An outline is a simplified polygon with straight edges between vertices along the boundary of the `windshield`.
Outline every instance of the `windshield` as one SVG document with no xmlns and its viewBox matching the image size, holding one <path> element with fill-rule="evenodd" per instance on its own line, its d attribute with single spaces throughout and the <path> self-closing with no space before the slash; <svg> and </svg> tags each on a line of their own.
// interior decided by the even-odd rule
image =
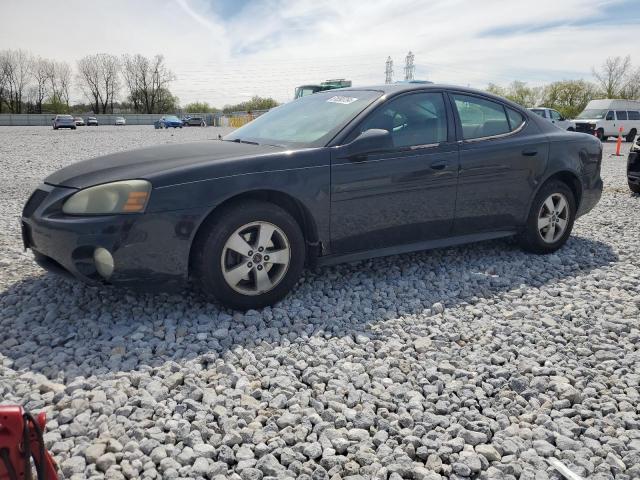
<svg viewBox="0 0 640 480">
<path fill-rule="evenodd" d="M 586 109 L 575 118 L 582 119 L 604 119 L 608 111 L 607 109 Z"/>
<path fill-rule="evenodd" d="M 224 140 L 248 141 L 272 145 L 294 146 L 305 147 L 324 146 L 352 119 L 374 101 L 382 95 L 380 91 L 349 90 L 347 91 L 329 91 L 303 97 L 273 109 L 224 137 Z"/>
</svg>

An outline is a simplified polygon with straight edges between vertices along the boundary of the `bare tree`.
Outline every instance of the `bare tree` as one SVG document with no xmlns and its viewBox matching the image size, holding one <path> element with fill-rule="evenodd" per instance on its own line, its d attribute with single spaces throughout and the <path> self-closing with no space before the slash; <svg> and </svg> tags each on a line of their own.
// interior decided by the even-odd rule
<svg viewBox="0 0 640 480">
<path fill-rule="evenodd" d="M 69 102 L 69 96 L 71 85 L 71 69 L 68 63 L 53 61 L 49 63 L 48 78 L 49 86 L 50 84 L 51 98 L 53 103 L 60 103 L 65 104 L 68 108 Z"/>
<path fill-rule="evenodd" d="M 78 62 L 78 83 L 85 96 L 92 102 L 95 113 L 107 113 L 107 107 L 111 106 L 111 111 L 113 111 L 113 104 L 119 90 L 119 62 L 116 56 L 108 54 L 96 54 L 83 57 Z"/>
<path fill-rule="evenodd" d="M 624 93 L 624 89 L 628 80 L 628 76 L 631 70 L 631 59 L 629 55 L 625 57 L 608 57 L 601 66 L 600 70 L 592 69 L 592 73 L 596 80 L 596 83 L 606 98 L 618 98 Z"/>
<path fill-rule="evenodd" d="M 628 74 L 625 85 L 622 92 L 622 98 L 630 99 L 634 99 L 636 100 L 640 99 L 640 68 L 639 68 Z"/>
<path fill-rule="evenodd" d="M 172 71 L 167 68 L 163 55 L 157 55 L 150 59 L 139 54 L 135 55 L 124 55 L 122 60 L 123 70 L 123 75 L 129 98 L 135 110 L 147 113 L 158 113 L 163 110 L 171 96 L 168 87 L 171 82 L 176 78 Z"/>
<path fill-rule="evenodd" d="M 7 73 L 7 67 L 8 59 L 7 61 L 8 51 L 0 51 L 0 113 L 2 113 L 4 104 L 7 100 L 6 96 L 7 94 L 7 86 L 8 82 Z"/>
<path fill-rule="evenodd" d="M 30 80 L 33 61 L 30 53 L 23 50 L 8 50 L 3 54 L 4 60 L 4 67 L 3 69 L 5 73 L 8 92 L 8 104 L 9 108 L 12 113 L 22 113 L 23 99 Z"/>
<path fill-rule="evenodd" d="M 36 113 L 42 113 L 42 106 L 43 102 L 50 92 L 49 87 L 49 73 L 52 69 L 53 61 L 39 57 L 33 61 L 32 76 L 34 80 L 33 93 L 32 91 L 33 98 L 32 100 L 34 104 Z"/>
</svg>

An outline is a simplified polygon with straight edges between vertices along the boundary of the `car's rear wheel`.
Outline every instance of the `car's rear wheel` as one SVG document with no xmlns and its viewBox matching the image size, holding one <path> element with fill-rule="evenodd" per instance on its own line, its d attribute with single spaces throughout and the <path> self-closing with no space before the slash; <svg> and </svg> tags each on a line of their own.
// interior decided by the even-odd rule
<svg viewBox="0 0 640 480">
<path fill-rule="evenodd" d="M 281 299 L 293 288 L 301 273 L 305 260 L 305 244 L 301 230 L 295 219 L 287 212 L 276 205 L 267 202 L 245 201 L 222 211 L 197 236 L 192 266 L 195 279 L 204 292 L 212 295 L 225 305 L 237 309 L 244 310 L 271 305 Z"/>
<path fill-rule="evenodd" d="M 519 242 L 524 250 L 537 254 L 551 253 L 562 247 L 570 235 L 575 218 L 576 208 L 576 202 L 573 192 L 564 182 L 553 180 L 544 185 L 537 194 L 532 204 L 525 228 L 519 236 Z"/>
<path fill-rule="evenodd" d="M 626 142 L 632 142 L 635 140 L 636 134 L 637 134 L 636 129 L 632 129 L 626 137 L 626 139 L 625 137 Z"/>
<path fill-rule="evenodd" d="M 628 181 L 628 185 L 630 189 L 633 193 L 640 194 L 640 184 L 631 183 L 631 181 Z"/>
</svg>

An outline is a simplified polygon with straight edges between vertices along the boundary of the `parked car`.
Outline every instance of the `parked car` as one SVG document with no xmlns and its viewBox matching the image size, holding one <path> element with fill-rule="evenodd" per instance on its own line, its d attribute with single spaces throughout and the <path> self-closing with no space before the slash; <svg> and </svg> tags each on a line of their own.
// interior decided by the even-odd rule
<svg viewBox="0 0 640 480">
<path fill-rule="evenodd" d="M 75 117 L 74 120 L 76 126 L 84 126 L 85 124 L 84 120 L 80 117 Z"/>
<path fill-rule="evenodd" d="M 629 187 L 632 192 L 640 194 L 640 136 L 632 147 L 628 156 L 627 167 L 627 173 L 628 183 Z"/>
<path fill-rule="evenodd" d="M 621 134 L 627 142 L 632 142 L 637 134 L 640 130 L 640 101 L 608 99 L 603 99 L 599 100 L 593 100 L 588 103 L 584 111 L 579 114 L 575 119 L 577 131 L 595 134 L 604 142 L 611 136 L 617 137 L 622 127 Z"/>
<path fill-rule="evenodd" d="M 122 126 L 126 125 L 126 121 L 124 117 L 116 117 L 115 119 L 115 123 L 113 123 L 117 126 Z"/>
<path fill-rule="evenodd" d="M 197 116 L 186 116 L 188 117 L 183 117 L 182 122 L 184 126 L 206 126 L 206 124 L 204 118 Z"/>
<path fill-rule="evenodd" d="M 76 124 L 73 116 L 69 115 L 56 115 L 52 120 L 53 129 L 56 130 L 60 128 L 65 128 L 76 129 Z"/>
<path fill-rule="evenodd" d="M 530 108 L 529 110 L 537 114 L 541 117 L 546 119 L 555 125 L 559 128 L 570 131 L 575 131 L 576 127 L 575 122 L 567 119 L 562 116 L 558 111 L 550 108 L 542 107 L 537 107 L 535 108 Z"/>
<path fill-rule="evenodd" d="M 162 116 L 158 123 L 159 128 L 182 128 L 183 124 L 182 120 L 175 116 Z"/>
<path fill-rule="evenodd" d="M 556 251 L 568 240 L 575 219 L 591 210 L 602 195 L 600 172 L 603 146 L 594 136 L 566 132 L 508 100 L 468 88 L 417 84 L 392 84 L 377 87 L 344 89 L 316 93 L 282 105 L 216 141 L 157 146 L 74 163 L 48 176 L 27 202 L 22 215 L 24 244 L 44 268 L 70 274 L 83 281 L 161 289 L 183 286 L 189 279 L 228 306 L 241 309 L 257 308 L 275 303 L 294 287 L 305 264 L 323 265 L 516 235 L 524 250 L 541 254 Z"/>
<path fill-rule="evenodd" d="M 98 121 L 96 117 L 88 117 L 87 120 L 87 126 L 98 126 Z"/>
</svg>

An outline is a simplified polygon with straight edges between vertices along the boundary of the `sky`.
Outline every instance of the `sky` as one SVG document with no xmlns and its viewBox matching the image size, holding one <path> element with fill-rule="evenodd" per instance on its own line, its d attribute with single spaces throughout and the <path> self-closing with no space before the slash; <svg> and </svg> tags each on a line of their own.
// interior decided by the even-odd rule
<svg viewBox="0 0 640 480">
<path fill-rule="evenodd" d="M 335 78 L 348 78 L 356 87 L 384 83 L 385 60 L 390 56 L 394 62 L 394 80 L 403 80 L 405 58 L 409 49 L 415 54 L 415 79 L 483 88 L 490 82 L 505 85 L 516 79 L 535 85 L 562 79 L 591 78 L 591 68 L 600 65 L 608 56 L 631 55 L 632 62 L 640 68 L 640 54 L 637 44 L 640 9 L 637 0 L 389 0 L 118 0 L 100 1 L 0 0 L 0 50 L 22 48 L 41 56 L 69 62 L 73 66 L 82 55 L 101 52 L 117 54 L 138 53 L 149 56 L 162 54 L 178 79 L 170 86 L 182 104 L 202 100 L 219 107 L 249 99 L 252 95 L 269 96 L 281 102 L 292 99 L 295 86 Z M 80 91 L 73 91 L 72 100 L 82 100 Z"/>
</svg>

